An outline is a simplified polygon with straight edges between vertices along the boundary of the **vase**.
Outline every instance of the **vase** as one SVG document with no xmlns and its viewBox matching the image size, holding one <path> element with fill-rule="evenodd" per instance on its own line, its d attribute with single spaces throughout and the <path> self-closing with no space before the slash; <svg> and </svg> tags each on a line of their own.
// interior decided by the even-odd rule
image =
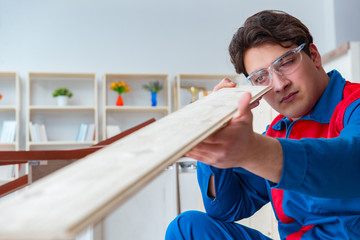
<svg viewBox="0 0 360 240">
<path fill-rule="evenodd" d="M 56 97 L 57 101 L 57 105 L 60 106 L 66 106 L 67 104 L 68 97 L 63 95 L 58 96 Z"/>
<path fill-rule="evenodd" d="M 116 106 L 123 106 L 124 105 L 123 101 L 122 96 L 123 95 L 119 94 L 116 102 Z"/>
<path fill-rule="evenodd" d="M 192 99 L 191 101 L 192 103 L 196 101 L 196 95 L 198 91 L 198 88 L 193 86 L 192 86 L 190 87 L 189 88 L 190 93 L 191 91 Z"/>
<path fill-rule="evenodd" d="M 151 92 L 151 106 L 157 106 L 157 93 L 155 92 Z"/>
</svg>

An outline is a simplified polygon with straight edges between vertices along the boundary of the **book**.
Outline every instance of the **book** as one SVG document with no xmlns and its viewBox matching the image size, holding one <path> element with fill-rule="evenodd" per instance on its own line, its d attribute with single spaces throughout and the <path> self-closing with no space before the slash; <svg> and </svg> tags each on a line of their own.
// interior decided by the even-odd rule
<svg viewBox="0 0 360 240">
<path fill-rule="evenodd" d="M 47 142 L 47 136 L 45 126 L 44 124 L 38 124 L 38 128 L 40 139 L 40 141 L 45 142 Z"/>
<path fill-rule="evenodd" d="M 76 137 L 76 141 L 80 141 L 80 136 L 82 128 L 82 127 L 81 123 L 78 128 L 77 134 Z"/>
<path fill-rule="evenodd" d="M 88 124 L 82 123 L 81 123 L 79 127 L 78 132 L 76 139 L 76 141 L 81 142 L 86 140 L 86 136 L 88 127 Z"/>
<path fill-rule="evenodd" d="M 38 123 L 34 123 L 33 126 L 33 130 L 35 138 L 34 136 L 34 142 L 40 142 L 41 140 Z"/>
<path fill-rule="evenodd" d="M 95 136 L 94 137 L 95 133 L 95 125 L 93 124 L 88 124 L 87 132 L 86 135 L 86 139 L 84 140 L 89 141 L 93 141 Z"/>
<path fill-rule="evenodd" d="M 33 124 L 30 120 L 29 125 L 29 134 L 30 132 L 29 136 L 30 134 L 30 139 L 31 141 L 35 141 L 35 136 Z"/>
<path fill-rule="evenodd" d="M 6 165 L 0 166 L 0 186 L 1 184 L 1 183 L 13 180 L 13 178 L 16 178 L 17 176 L 16 169 L 17 165 L 13 164 L 15 165 Z"/>
<path fill-rule="evenodd" d="M 11 176 L 11 169 L 12 165 L 6 165 L 4 166 L 0 166 L 0 181 L 8 180 Z"/>
<path fill-rule="evenodd" d="M 7 121 L 4 121 L 3 123 L 1 135 L 0 140 L 0 142 L 5 143 L 7 138 L 8 132 L 9 130 L 7 126 Z"/>
<path fill-rule="evenodd" d="M 81 140 L 79 141 L 85 141 L 86 140 L 86 136 L 88 127 L 88 124 L 84 124 L 83 127 L 82 135 L 81 136 Z"/>
<path fill-rule="evenodd" d="M 3 125 L 1 134 L 0 138 L 0 142 L 7 143 L 11 143 L 15 141 L 16 129 L 16 121 L 8 120 L 7 120 L 3 122 Z"/>
<path fill-rule="evenodd" d="M 16 121 L 9 121 L 9 125 L 10 129 L 9 134 L 8 142 L 13 142 L 15 141 L 16 129 Z"/>
<path fill-rule="evenodd" d="M 41 125 L 44 136 L 44 141 L 48 141 L 47 133 L 46 129 L 45 124 L 43 124 Z"/>
</svg>

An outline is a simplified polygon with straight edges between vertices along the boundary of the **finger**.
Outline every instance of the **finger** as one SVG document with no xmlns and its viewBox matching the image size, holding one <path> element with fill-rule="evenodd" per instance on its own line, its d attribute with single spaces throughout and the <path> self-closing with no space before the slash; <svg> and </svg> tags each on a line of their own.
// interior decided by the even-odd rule
<svg viewBox="0 0 360 240">
<path fill-rule="evenodd" d="M 219 149 L 221 149 L 221 146 L 218 144 L 216 144 L 205 142 L 209 140 L 206 139 L 200 143 L 190 150 L 188 153 L 190 153 L 207 156 L 211 157 L 215 157 L 213 156 L 216 155 L 216 151 Z"/>
<path fill-rule="evenodd" d="M 215 154 L 209 151 L 199 151 L 195 150 L 197 151 L 191 151 L 186 154 L 186 157 L 192 158 L 209 165 L 221 168 L 223 168 L 226 166 L 223 164 L 227 162 L 222 161 L 222 159 L 226 159 L 225 157 Z"/>
<path fill-rule="evenodd" d="M 207 155 L 209 154 L 204 153 L 200 153 L 196 151 L 190 151 L 184 155 L 187 157 L 192 158 L 207 164 L 210 164 L 210 161 L 211 157 Z"/>
<path fill-rule="evenodd" d="M 236 83 L 227 78 L 225 78 L 221 80 L 221 82 L 214 87 L 213 91 L 216 91 L 223 88 L 230 87 L 235 87 L 236 85 Z"/>
<path fill-rule="evenodd" d="M 233 119 L 238 119 L 245 115 L 249 110 L 250 112 L 250 106 L 251 94 L 249 92 L 245 92 L 245 93 L 241 95 L 238 101 L 238 107 L 237 111 L 234 116 Z"/>
<path fill-rule="evenodd" d="M 259 97 L 257 100 L 250 104 L 250 109 L 252 109 L 256 107 L 260 104 L 260 99 L 261 101 L 262 97 Z"/>
<path fill-rule="evenodd" d="M 260 102 L 259 100 L 256 101 L 250 104 L 250 109 L 252 109 L 258 106 L 259 106 Z"/>
<path fill-rule="evenodd" d="M 209 142 L 205 142 L 205 140 L 192 149 L 191 152 L 195 152 L 199 154 L 211 155 L 213 157 L 218 155 L 218 153 L 222 152 L 223 148 L 223 145 L 221 140 L 217 139 L 214 138 L 214 141 Z"/>
</svg>

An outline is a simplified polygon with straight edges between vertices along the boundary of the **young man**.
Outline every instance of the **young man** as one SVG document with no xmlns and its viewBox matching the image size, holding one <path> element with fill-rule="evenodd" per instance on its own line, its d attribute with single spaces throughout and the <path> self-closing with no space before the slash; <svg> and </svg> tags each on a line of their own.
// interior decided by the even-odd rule
<svg viewBox="0 0 360 240">
<path fill-rule="evenodd" d="M 198 179 L 207 213 L 192 211 L 183 213 L 170 223 L 165 239 L 252 239 L 269 239 L 258 232 L 233 222 L 252 215 L 266 203 L 271 202 L 278 222 L 281 239 L 360 239 L 360 140 L 360 85 L 345 81 L 336 70 L 326 73 L 322 67 L 320 55 L 306 26 L 294 17 L 279 11 L 262 11 L 249 18 L 233 37 L 229 47 L 231 59 L 238 74 L 244 73 L 254 85 L 272 85 L 272 90 L 263 97 L 272 107 L 280 113 L 269 126 L 263 136 L 253 131 L 251 108 L 257 104 L 249 105 L 250 95 L 245 93 L 239 101 L 238 111 L 228 125 L 189 152 L 186 156 L 198 159 Z M 236 84 L 225 78 L 216 88 L 233 87 Z"/>
</svg>

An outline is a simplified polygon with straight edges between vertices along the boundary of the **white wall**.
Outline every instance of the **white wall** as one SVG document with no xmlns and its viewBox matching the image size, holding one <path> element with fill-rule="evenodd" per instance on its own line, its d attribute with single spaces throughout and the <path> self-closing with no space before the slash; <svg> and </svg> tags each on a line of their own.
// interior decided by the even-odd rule
<svg viewBox="0 0 360 240">
<path fill-rule="evenodd" d="M 105 72 L 122 73 L 169 73 L 171 78 L 178 73 L 234 73 L 233 68 L 229 60 L 227 49 L 233 34 L 242 24 L 247 17 L 263 9 L 278 9 L 286 11 L 302 20 L 310 28 L 320 52 L 326 52 L 335 48 L 334 24 L 328 21 L 334 18 L 332 10 L 334 0 L 305 0 L 296 3 L 286 0 L 178 0 L 0 0 L 0 71 L 19 71 L 23 87 L 26 87 L 27 73 L 36 71 L 47 72 L 95 72 L 100 80 Z M 23 120 L 26 114 L 22 111 Z"/>
<path fill-rule="evenodd" d="M 311 30 L 321 50 L 330 50 L 323 36 L 325 31 L 324 22 L 323 1 L 305 0 L 298 4 L 285 0 L 257 0 L 253 1 L 223 0 L 117 0 L 0 0 L 0 70 L 14 70 L 24 73 L 28 71 L 55 71 L 96 72 L 100 74 L 107 72 L 165 72 L 175 74 L 181 72 L 210 72 L 218 73 L 234 71 L 228 59 L 227 48 L 232 35 L 248 16 L 260 10 L 267 9 L 282 9 L 300 18 Z"/>
<path fill-rule="evenodd" d="M 334 0 L 334 17 L 335 21 L 336 41 L 336 46 L 339 46 L 349 41 L 360 41 L 360 32 L 359 28 L 360 18 L 360 0 Z"/>
</svg>

